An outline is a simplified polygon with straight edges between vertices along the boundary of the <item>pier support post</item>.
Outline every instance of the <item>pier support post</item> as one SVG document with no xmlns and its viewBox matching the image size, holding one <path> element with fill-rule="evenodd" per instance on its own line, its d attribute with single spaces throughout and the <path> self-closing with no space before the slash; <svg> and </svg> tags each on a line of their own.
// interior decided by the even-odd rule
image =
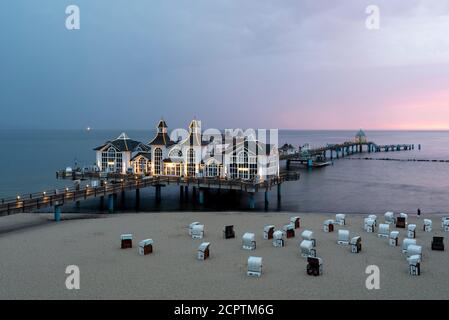
<svg viewBox="0 0 449 320">
<path fill-rule="evenodd" d="M 140 189 L 138 188 L 136 188 L 135 201 L 135 207 L 137 211 L 139 210 L 140 206 Z"/>
<path fill-rule="evenodd" d="M 265 206 L 267 207 L 269 203 L 268 196 L 268 191 L 265 191 L 264 194 Z"/>
<path fill-rule="evenodd" d="M 58 222 L 59 220 L 60 222 L 61 216 L 61 205 L 56 205 L 54 208 L 54 221 Z"/>
<path fill-rule="evenodd" d="M 104 208 L 104 196 L 100 196 L 100 210 L 101 212 Z"/>
<path fill-rule="evenodd" d="M 75 186 L 75 193 L 77 194 L 80 189 L 80 185 L 78 182 Z M 78 199 L 75 203 L 76 210 L 77 209 L 81 208 L 80 207 L 80 202 Z"/>
<path fill-rule="evenodd" d="M 204 204 L 204 189 L 203 191 L 200 187 L 198 194 L 199 205 L 200 203 L 201 205 Z"/>
<path fill-rule="evenodd" d="M 184 187 L 182 186 L 180 186 L 180 199 L 183 199 L 184 197 Z"/>
<path fill-rule="evenodd" d="M 312 159 L 308 159 L 307 162 L 307 166 L 308 168 L 312 167 L 313 161 L 312 163 Z"/>
<path fill-rule="evenodd" d="M 255 193 L 251 192 L 249 194 L 249 208 L 251 209 L 255 209 L 255 199 L 254 194 Z"/>
<path fill-rule="evenodd" d="M 194 200 L 195 201 L 197 193 L 196 187 L 192 187 L 192 196 Z"/>
<path fill-rule="evenodd" d="M 123 189 L 121 192 L 120 203 L 121 201 L 121 207 L 123 208 L 125 204 L 125 192 Z"/>
<path fill-rule="evenodd" d="M 155 186 L 156 198 L 156 202 L 159 203 L 161 202 L 161 185 L 157 185 Z"/>
<path fill-rule="evenodd" d="M 277 199 L 279 203 L 281 200 L 281 184 L 278 184 L 277 187 Z"/>
<path fill-rule="evenodd" d="M 114 211 L 114 197 L 115 199 L 114 195 L 116 194 L 110 194 L 108 197 L 108 211 L 109 213 L 113 213 Z"/>
</svg>

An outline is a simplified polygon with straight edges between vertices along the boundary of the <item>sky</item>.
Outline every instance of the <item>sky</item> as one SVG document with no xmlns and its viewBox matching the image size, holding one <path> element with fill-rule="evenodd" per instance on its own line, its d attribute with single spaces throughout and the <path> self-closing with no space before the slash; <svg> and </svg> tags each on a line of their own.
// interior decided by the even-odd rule
<svg viewBox="0 0 449 320">
<path fill-rule="evenodd" d="M 75 129 L 89 127 L 96 129 L 152 129 L 162 116 L 171 128 L 186 127 L 193 117 L 202 120 L 203 128 L 353 129 L 419 129 L 449 129 L 449 1 L 445 0 L 327 0 L 57 0 L 5 0 L 0 2 L 0 128 L 24 128 Z M 67 5 L 77 5 L 80 10 L 80 30 L 66 30 Z M 376 5 L 380 11 L 379 30 L 366 28 L 367 5 Z"/>
</svg>

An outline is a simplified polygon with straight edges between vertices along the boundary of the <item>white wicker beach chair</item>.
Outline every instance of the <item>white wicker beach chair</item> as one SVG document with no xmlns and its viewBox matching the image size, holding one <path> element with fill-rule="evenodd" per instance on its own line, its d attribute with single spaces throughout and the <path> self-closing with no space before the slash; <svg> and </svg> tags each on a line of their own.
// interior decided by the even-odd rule
<svg viewBox="0 0 449 320">
<path fill-rule="evenodd" d="M 407 250 L 408 246 L 412 245 L 416 245 L 416 239 L 405 238 L 402 243 L 402 251 L 403 253 L 407 253 Z"/>
<path fill-rule="evenodd" d="M 293 224 L 295 229 L 301 228 L 300 227 L 300 217 L 296 216 L 290 218 L 290 223 Z"/>
<path fill-rule="evenodd" d="M 201 223 L 199 222 L 191 222 L 193 223 L 189 224 L 189 228 L 188 230 L 189 230 L 188 232 L 191 237 L 192 233 L 193 226 L 198 225 Z"/>
<path fill-rule="evenodd" d="M 390 224 L 395 224 L 395 222 L 394 213 L 392 212 L 387 212 L 384 214 L 385 222 L 385 223 Z"/>
<path fill-rule="evenodd" d="M 358 253 L 360 252 L 362 248 L 361 242 L 361 238 L 360 236 L 356 236 L 352 238 L 350 242 L 351 248 L 351 252 L 354 253 Z"/>
<path fill-rule="evenodd" d="M 313 242 L 313 245 L 315 248 L 316 244 L 316 239 L 315 239 L 312 231 L 308 230 L 304 230 L 301 234 L 302 239 L 305 240 L 309 240 Z"/>
<path fill-rule="evenodd" d="M 325 220 L 323 224 L 323 231 L 326 232 L 333 232 L 334 230 L 334 221 L 329 219 L 330 220 Z"/>
<path fill-rule="evenodd" d="M 146 239 L 139 242 L 138 250 L 138 254 L 141 255 L 145 255 L 149 254 L 153 252 L 153 240 L 151 239 Z"/>
<path fill-rule="evenodd" d="M 344 214 L 336 214 L 335 220 L 335 224 L 344 225 L 346 224 L 346 215 Z"/>
<path fill-rule="evenodd" d="M 349 230 L 338 230 L 338 236 L 337 243 L 341 245 L 349 245 L 350 239 L 350 235 Z"/>
<path fill-rule="evenodd" d="M 374 233 L 375 231 L 376 221 L 374 219 L 370 218 L 365 218 L 364 221 L 364 228 L 366 232 L 370 233 Z"/>
<path fill-rule="evenodd" d="M 409 257 L 415 255 L 419 255 L 421 260 L 422 260 L 422 246 L 421 246 L 414 244 L 410 244 L 407 248 L 407 257 Z"/>
<path fill-rule="evenodd" d="M 204 236 L 204 225 L 200 224 L 195 224 L 197 225 L 193 225 L 191 232 L 191 235 L 192 239 L 202 239 Z"/>
<path fill-rule="evenodd" d="M 407 258 L 407 259 L 409 266 L 409 274 L 413 276 L 419 276 L 420 274 L 420 269 L 421 259 L 420 255 L 413 255 Z"/>
<path fill-rule="evenodd" d="M 247 232 L 247 233 L 244 234 L 242 238 L 242 245 L 243 249 L 250 250 L 255 250 L 256 248 L 255 234 Z"/>
<path fill-rule="evenodd" d="M 427 232 L 431 232 L 432 230 L 432 220 L 428 219 L 424 219 L 423 222 L 423 231 Z"/>
<path fill-rule="evenodd" d="M 389 241 L 389 245 L 392 246 L 398 246 L 399 238 L 399 231 L 392 231 L 390 232 Z"/>
<path fill-rule="evenodd" d="M 278 230 L 273 233 L 273 240 L 272 242 L 274 247 L 284 247 L 285 243 L 285 238 L 284 240 L 285 235 L 283 231 L 279 230 Z"/>
<path fill-rule="evenodd" d="M 386 224 L 387 223 L 383 224 L 379 224 L 378 235 L 378 237 L 389 238 L 390 234 L 390 224 Z"/>
<path fill-rule="evenodd" d="M 256 277 L 260 277 L 262 273 L 262 258 L 260 257 L 249 256 L 247 263 L 247 275 L 250 276 Z"/>
<path fill-rule="evenodd" d="M 441 227 L 444 231 L 445 224 L 445 221 L 449 221 L 449 216 L 444 216 L 446 217 L 442 217 L 441 222 Z"/>
<path fill-rule="evenodd" d="M 300 244 L 301 256 L 304 257 L 310 257 L 308 256 L 316 257 L 316 249 L 315 249 L 312 241 L 310 240 L 302 240 Z"/>
<path fill-rule="evenodd" d="M 210 252 L 210 242 L 202 242 L 198 248 L 197 255 L 197 259 L 200 260 L 207 260 L 205 259 L 209 258 Z"/>
<path fill-rule="evenodd" d="M 449 219 L 445 219 L 447 220 L 444 220 L 443 225 L 443 229 L 445 232 L 449 232 Z"/>
<path fill-rule="evenodd" d="M 407 228 L 407 236 L 408 238 L 412 238 L 412 239 L 416 237 L 416 224 L 409 224 Z"/>
<path fill-rule="evenodd" d="M 274 225 L 266 225 L 264 228 L 263 238 L 266 240 L 272 239 L 275 227 Z"/>
<path fill-rule="evenodd" d="M 369 217 L 367 218 L 374 220 L 375 224 L 375 227 L 377 227 L 377 215 L 372 214 L 367 216 Z"/>
</svg>

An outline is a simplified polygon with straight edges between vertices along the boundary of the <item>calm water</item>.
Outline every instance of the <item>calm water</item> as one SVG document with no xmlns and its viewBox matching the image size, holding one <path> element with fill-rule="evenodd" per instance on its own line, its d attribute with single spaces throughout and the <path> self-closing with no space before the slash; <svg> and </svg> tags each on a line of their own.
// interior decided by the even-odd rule
<svg viewBox="0 0 449 320">
<path fill-rule="evenodd" d="M 335 160 L 333 165 L 324 168 L 311 170 L 301 169 L 301 181 L 285 183 L 282 187 L 282 202 L 277 204 L 275 191 L 271 192 L 268 210 L 361 213 L 382 213 L 388 210 L 414 212 L 419 206 L 424 213 L 449 213 L 449 163 L 378 161 L 359 160 Z M 63 131 L 48 130 L 0 131 L 0 147 L 2 151 L 0 159 L 0 197 L 32 192 L 70 185 L 71 181 L 57 181 L 54 174 L 57 169 L 73 166 L 75 161 L 81 165 L 89 165 L 94 163 L 95 155 L 93 148 L 119 135 L 120 131 Z M 423 145 L 421 150 L 383 153 L 371 153 L 370 157 L 379 157 L 429 159 L 449 159 L 449 132 L 367 131 L 368 139 L 379 144 L 394 143 L 411 143 Z M 191 201 L 180 201 L 178 187 L 168 186 L 162 190 L 163 198 L 161 204 L 156 205 L 153 188 L 141 191 L 140 211 L 200 210 L 247 210 L 247 198 L 226 192 L 209 192 L 205 198 L 205 204 L 201 206 Z M 352 139 L 355 132 L 351 131 L 280 131 L 280 145 L 287 142 L 297 145 L 308 143 L 314 146 L 340 142 Z M 129 191 L 124 199 L 119 198 L 119 211 L 136 211 L 133 193 Z M 98 211 L 99 203 L 98 199 L 81 204 L 80 210 L 68 206 L 65 210 L 87 212 Z M 154 131 L 126 131 L 131 138 L 146 142 L 153 137 Z M 265 211 L 262 192 L 257 198 L 256 209 Z"/>
</svg>

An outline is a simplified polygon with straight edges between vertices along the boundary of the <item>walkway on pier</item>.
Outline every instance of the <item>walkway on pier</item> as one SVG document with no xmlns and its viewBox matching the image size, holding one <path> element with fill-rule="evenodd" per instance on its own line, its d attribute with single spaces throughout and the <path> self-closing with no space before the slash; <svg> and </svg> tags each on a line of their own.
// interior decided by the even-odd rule
<svg viewBox="0 0 449 320">
<path fill-rule="evenodd" d="M 62 190 L 55 190 L 48 192 L 32 193 L 11 198 L 1 199 L 0 208 L 0 214 L 9 214 L 21 212 L 27 212 L 48 207 L 54 207 L 55 211 L 55 220 L 59 220 L 61 213 L 61 206 L 67 203 L 83 201 L 91 198 L 108 196 L 108 210 L 113 213 L 115 200 L 118 193 L 132 190 L 136 190 L 136 199 L 139 199 L 139 190 L 148 187 L 156 187 L 156 199 L 160 201 L 161 195 L 161 187 L 168 185 L 179 185 L 181 193 L 190 186 L 199 189 L 200 203 L 202 202 L 202 190 L 210 188 L 214 189 L 235 190 L 240 190 L 246 192 L 250 195 L 250 208 L 254 209 L 254 193 L 261 191 L 265 192 L 265 199 L 267 202 L 267 192 L 276 186 L 278 193 L 278 197 L 280 200 L 280 187 L 283 182 L 295 180 L 299 180 L 299 173 L 293 172 L 285 172 L 278 176 L 268 178 L 262 181 L 238 180 L 231 180 L 215 178 L 206 178 L 163 176 L 144 177 L 131 174 L 123 174 L 80 173 L 74 176 L 66 176 L 59 172 L 57 177 L 69 179 L 97 179 L 101 180 L 101 186 L 80 185 Z"/>
<path fill-rule="evenodd" d="M 322 162 L 328 159 L 332 160 L 358 153 L 367 152 L 369 153 L 374 152 L 386 152 L 393 151 L 414 150 L 414 144 L 400 144 L 378 145 L 373 142 L 346 142 L 338 144 L 328 144 L 327 146 L 310 149 L 305 151 L 287 155 L 280 155 L 280 160 L 287 160 L 287 169 L 290 169 L 290 162 L 298 162 L 303 164 L 307 164 L 308 167 L 312 166 L 318 159 Z"/>
</svg>

